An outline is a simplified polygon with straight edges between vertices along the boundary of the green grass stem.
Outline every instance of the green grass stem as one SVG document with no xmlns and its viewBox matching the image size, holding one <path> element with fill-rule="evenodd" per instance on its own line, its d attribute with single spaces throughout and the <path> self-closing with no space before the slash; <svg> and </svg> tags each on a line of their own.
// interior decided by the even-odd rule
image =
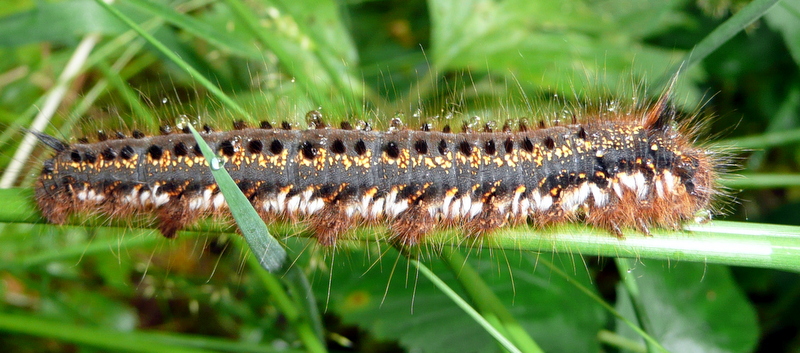
<svg viewBox="0 0 800 353">
<path fill-rule="evenodd" d="M 721 180 L 722 185 L 735 190 L 746 189 L 758 189 L 779 188 L 783 188 L 800 186 L 800 175 L 796 174 L 766 174 L 761 173 L 757 174 L 743 174 L 737 175 L 735 174 L 725 179 Z"/>
<path fill-rule="evenodd" d="M 578 224 L 549 228 L 542 230 L 524 226 L 503 229 L 476 243 L 465 242 L 459 231 L 451 230 L 436 233 L 428 239 L 428 243 L 437 245 L 487 247 L 514 250 L 557 252 L 590 256 L 601 256 L 635 258 L 645 258 L 768 268 L 800 272 L 800 227 L 742 222 L 714 221 L 705 224 L 689 224 L 679 231 L 652 229 L 653 236 L 645 236 L 628 229 L 624 239 L 617 238 L 605 231 Z M 0 222 L 15 223 L 47 223 L 41 217 L 33 202 L 32 190 L 23 188 L 0 190 L 0 197 L 8 206 L 0 209 Z M 71 219 L 69 224 L 83 226 L 111 226 L 115 225 L 148 227 L 146 223 L 126 221 L 110 221 L 101 218 L 85 219 L 78 218 Z M 355 240 L 373 242 L 376 232 L 386 232 L 384 227 L 370 227 L 355 230 Z M 231 232 L 231 227 L 210 222 L 200 222 L 188 230 Z M 274 227 L 276 234 L 299 234 L 298 228 L 277 223 Z"/>
</svg>

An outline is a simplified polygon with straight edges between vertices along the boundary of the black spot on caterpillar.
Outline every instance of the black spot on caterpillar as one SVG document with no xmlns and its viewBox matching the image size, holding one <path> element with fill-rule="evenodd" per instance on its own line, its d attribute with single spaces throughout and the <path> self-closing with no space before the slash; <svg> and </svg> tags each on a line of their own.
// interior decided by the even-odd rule
<svg viewBox="0 0 800 353">
<path fill-rule="evenodd" d="M 243 122 L 235 122 L 233 130 L 216 132 L 205 127 L 204 138 L 225 162 L 226 168 L 256 209 L 265 219 L 305 220 L 321 244 L 332 244 L 351 228 L 365 222 L 389 222 L 392 239 L 406 245 L 417 244 L 436 227 L 461 226 L 469 235 L 480 235 L 511 223 L 529 221 L 538 226 L 561 222 L 582 221 L 622 236 L 622 227 L 632 227 L 647 234 L 651 226 L 675 228 L 709 206 L 716 193 L 717 166 L 711 151 L 693 145 L 689 131 L 674 122 L 675 115 L 664 98 L 656 103 L 630 113 L 580 121 L 573 117 L 572 124 L 532 129 L 521 123 L 516 133 L 505 127 L 499 131 L 453 133 L 447 126 L 439 133 L 426 125 L 421 130 L 395 129 L 388 131 L 328 127 L 316 111 L 311 129 L 297 130 L 284 123 L 280 130 L 265 122 L 260 128 L 247 128 Z M 156 215 L 160 231 L 169 238 L 199 217 L 226 212 L 226 204 L 190 134 L 161 128 L 162 135 L 112 139 L 103 136 L 93 143 L 66 144 L 43 134 L 41 140 L 57 152 L 45 165 L 36 186 L 37 203 L 49 222 L 63 223 L 72 212 L 92 211 L 118 218 L 145 211 Z"/>
</svg>

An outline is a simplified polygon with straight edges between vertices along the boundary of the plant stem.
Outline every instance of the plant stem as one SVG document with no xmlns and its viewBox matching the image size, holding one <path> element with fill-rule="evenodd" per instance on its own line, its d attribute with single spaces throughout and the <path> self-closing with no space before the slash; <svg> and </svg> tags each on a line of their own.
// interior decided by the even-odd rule
<svg viewBox="0 0 800 353">
<path fill-rule="evenodd" d="M 646 236 L 630 231 L 625 232 L 625 238 L 620 239 L 604 231 L 577 224 L 539 229 L 524 226 L 502 229 L 470 246 L 475 246 L 518 250 L 572 253 L 587 256 L 601 256 L 635 258 L 646 258 L 675 261 L 685 261 L 777 269 L 800 272 L 800 227 L 742 222 L 713 221 L 706 224 L 689 224 L 679 231 L 652 229 L 652 236 Z M 47 223 L 36 209 L 32 190 L 24 188 L 0 189 L 0 199 L 4 200 L 5 207 L 0 208 L 0 223 Z M 145 227 L 152 226 L 135 220 L 109 221 L 105 216 L 90 218 L 82 217 L 73 217 L 68 224 L 79 226 L 112 226 L 116 225 Z M 456 228 L 431 235 L 425 242 L 437 246 L 462 244 L 463 236 Z M 231 227 L 208 221 L 203 221 L 187 229 L 208 232 L 231 232 Z M 355 230 L 357 241 L 374 242 L 376 232 L 386 232 L 384 227 L 365 227 Z M 275 234 L 298 234 L 298 227 L 279 223 L 272 226 Z M 343 243 L 353 240 L 342 240 Z"/>
</svg>

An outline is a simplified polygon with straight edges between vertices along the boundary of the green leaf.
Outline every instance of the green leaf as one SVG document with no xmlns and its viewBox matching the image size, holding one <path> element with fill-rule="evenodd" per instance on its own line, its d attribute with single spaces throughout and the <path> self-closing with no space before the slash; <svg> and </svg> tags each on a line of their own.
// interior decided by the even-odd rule
<svg viewBox="0 0 800 353">
<path fill-rule="evenodd" d="M 242 35 L 242 31 L 224 31 L 224 23 L 211 23 L 183 14 L 157 2 L 148 0 L 129 0 L 129 3 L 155 16 L 161 17 L 166 21 L 201 39 L 205 40 L 219 48 L 252 59 L 262 59 L 261 53 L 248 42 L 248 37 Z M 228 22 L 231 16 L 228 12 L 224 18 Z"/>
<path fill-rule="evenodd" d="M 755 310 L 735 283 L 728 268 L 723 266 L 681 262 L 669 262 L 650 260 L 641 260 L 632 268 L 622 270 L 630 272 L 638 285 L 640 300 L 645 306 L 648 322 L 645 327 L 652 328 L 652 332 L 648 332 L 668 350 L 674 352 L 749 352 L 754 349 L 758 339 L 759 332 Z M 618 286 L 618 297 L 617 308 L 629 318 L 633 318 L 631 303 L 623 286 Z M 627 326 L 618 322 L 617 329 L 620 334 L 629 337 L 637 337 Z"/>
<path fill-rule="evenodd" d="M 497 345 L 490 336 L 432 284 L 417 273 L 415 268 L 392 249 L 382 255 L 354 250 L 341 258 L 334 259 L 329 289 L 327 275 L 321 275 L 315 287 L 320 298 L 325 298 L 328 288 L 330 309 L 342 316 L 346 322 L 356 324 L 382 339 L 396 339 L 408 349 L 432 352 L 496 351 Z M 598 304 L 583 294 L 568 281 L 553 274 L 544 266 L 538 265 L 536 256 L 513 251 L 505 252 L 471 253 L 469 261 L 513 315 L 545 351 L 591 352 L 600 350 L 596 335 L 605 323 L 605 312 Z M 591 286 L 581 260 L 570 255 L 543 255 L 565 267 L 568 273 L 574 273 L 572 280 Z M 443 264 L 428 264 L 432 271 L 464 297 L 459 284 Z M 374 266 L 367 267 L 376 260 L 376 256 L 382 256 Z"/>
<path fill-rule="evenodd" d="M 634 18 L 654 16 L 651 8 L 638 6 L 638 1 L 616 1 L 616 7 L 607 7 L 605 2 L 597 3 L 579 0 L 560 2 L 539 2 L 520 0 L 499 2 L 484 0 L 475 0 L 463 2 L 432 0 L 430 4 L 433 28 L 431 33 L 433 66 L 437 70 L 463 70 L 478 71 L 489 70 L 523 86 L 534 86 L 540 89 L 569 94 L 601 94 L 609 92 L 620 94 L 628 91 L 643 78 L 655 79 L 663 74 L 663 69 L 681 58 L 680 51 L 665 51 L 645 43 L 641 32 L 625 27 L 638 25 Z M 698 101 L 699 94 L 690 88 L 690 80 L 683 80 L 676 89 L 680 95 L 694 102 Z M 658 17 L 678 16 L 669 6 L 655 9 Z M 650 31 L 664 30 L 660 24 Z"/>
<path fill-rule="evenodd" d="M 0 46 L 19 46 L 32 43 L 47 42 L 70 44 L 78 41 L 80 37 L 89 33 L 117 34 L 126 30 L 126 26 L 105 11 L 92 0 L 71 0 L 67 1 L 51 2 L 38 1 L 35 9 L 0 18 Z"/>
</svg>

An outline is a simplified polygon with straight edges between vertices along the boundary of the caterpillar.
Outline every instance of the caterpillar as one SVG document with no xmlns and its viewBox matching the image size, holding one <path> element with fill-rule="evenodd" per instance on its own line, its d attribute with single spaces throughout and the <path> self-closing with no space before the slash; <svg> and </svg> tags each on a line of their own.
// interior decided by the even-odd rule
<svg viewBox="0 0 800 353">
<path fill-rule="evenodd" d="M 304 222 L 321 244 L 332 245 L 354 226 L 366 223 L 388 223 L 392 240 L 405 245 L 417 244 L 438 227 L 462 227 L 467 235 L 479 236 L 510 224 L 529 222 L 539 227 L 562 222 L 586 222 L 622 238 L 624 228 L 633 228 L 648 235 L 651 227 L 676 228 L 702 210 L 708 210 L 718 190 L 716 183 L 718 168 L 713 151 L 696 145 L 690 128 L 677 122 L 676 114 L 664 96 L 655 103 L 621 112 L 572 118 L 571 123 L 530 128 L 523 124 L 513 130 L 507 125 L 497 132 L 488 126 L 481 132 L 454 132 L 448 127 L 436 132 L 427 125 L 418 130 L 398 128 L 378 132 L 366 127 L 355 128 L 345 121 L 338 129 L 325 125 L 318 110 L 308 113 L 313 123 L 309 129 L 294 129 L 287 123 L 275 128 L 268 121 L 255 128 L 238 121 L 230 131 L 203 131 L 204 140 L 217 152 L 233 179 L 265 220 L 281 219 Z M 116 219 L 140 213 L 154 214 L 160 233 L 169 238 L 201 217 L 227 213 L 225 201 L 208 169 L 208 165 L 188 130 L 163 128 L 160 135 L 148 136 L 136 131 L 132 137 L 99 135 L 96 142 L 67 143 L 41 133 L 37 136 L 56 153 L 45 163 L 35 188 L 37 205 L 48 221 L 59 225 L 75 212 L 98 212 Z"/>
</svg>

